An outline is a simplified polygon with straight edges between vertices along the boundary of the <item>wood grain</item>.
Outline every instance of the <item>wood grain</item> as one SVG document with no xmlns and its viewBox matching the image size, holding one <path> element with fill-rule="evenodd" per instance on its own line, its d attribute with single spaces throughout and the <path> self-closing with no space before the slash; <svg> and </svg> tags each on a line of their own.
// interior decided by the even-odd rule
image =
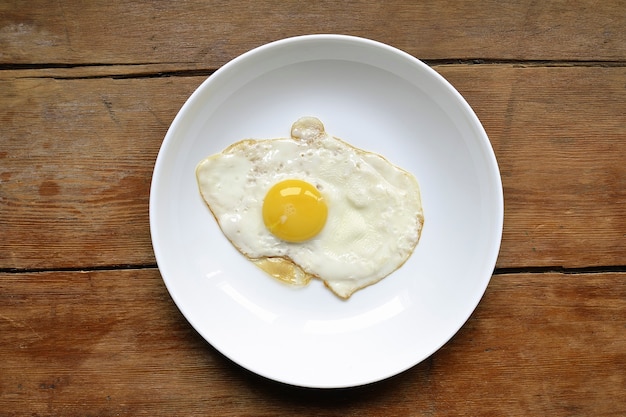
<svg viewBox="0 0 626 417">
<path fill-rule="evenodd" d="M 147 79 L 142 81 L 105 79 L 61 80 L 43 79 L 0 80 L 0 87 L 5 93 L 1 99 L 0 132 L 3 144 L 0 159 L 2 186 L 0 193 L 0 256 L 2 267 L 19 268 L 72 267 L 90 265 L 133 264 L 153 263 L 148 224 L 148 201 L 152 168 L 163 137 L 176 112 L 200 80 Z"/>
<path fill-rule="evenodd" d="M 275 1 L 235 2 L 222 0 L 54 2 L 9 0 L 0 2 L 0 416 L 283 416 L 622 416 L 626 415 L 626 139 L 626 0 L 486 1 Z M 149 234 L 148 203 L 151 174 L 162 139 L 179 108 L 202 81 L 230 59 L 257 46 L 286 37 L 314 33 L 339 33 L 365 37 L 388 43 L 426 61 L 462 93 L 484 124 L 499 162 L 505 194 L 505 225 L 497 270 L 479 306 L 454 338 L 428 359 L 396 377 L 372 385 L 342 390 L 300 389 L 266 380 L 239 367 L 214 349 L 192 329 L 171 300 L 156 267 Z"/>
<path fill-rule="evenodd" d="M 339 33 L 366 37 L 391 44 L 423 59 L 473 59 L 518 60 L 617 61 L 626 59 L 626 3 L 622 0 L 602 2 L 586 0 L 539 2 L 528 0 L 512 2 L 490 1 L 406 1 L 384 2 L 369 0 L 345 2 L 327 1 L 309 2 L 266 0 L 251 2 L 205 1 L 164 2 L 158 1 L 119 2 L 103 1 L 81 2 L 55 2 L 36 0 L 27 2 L 5 1 L 0 4 L 0 63 L 13 65 L 142 64 L 158 63 L 201 64 L 209 68 L 217 68 L 237 55 L 264 43 L 291 36 L 316 33 Z"/>
<path fill-rule="evenodd" d="M 100 78 L 73 79 L 3 77 L 0 72 L 0 109 L 0 137 L 2 141 L 0 160 L 0 269 L 36 269 L 155 264 L 149 237 L 148 202 L 152 168 L 167 128 L 182 104 L 205 77 L 165 77 L 128 79 Z M 521 67 L 509 65 L 442 65 L 433 67 L 450 80 L 474 108 L 492 141 L 500 166 L 505 194 L 505 227 L 498 268 L 549 266 L 576 267 L 623 265 L 626 248 L 626 174 L 622 168 L 626 149 L 626 88 L 626 70 L 622 67 Z"/>
<path fill-rule="evenodd" d="M 441 66 L 436 69 L 451 81 L 474 108 L 490 137 L 499 163 L 505 195 L 505 225 L 502 248 L 498 262 L 499 267 L 557 266 L 574 267 L 609 265 L 623 265 L 626 248 L 626 173 L 623 168 L 626 155 L 626 68 L 519 67 L 481 66 L 469 69 L 465 66 Z"/>
<path fill-rule="evenodd" d="M 478 308 L 458 334 L 440 351 L 410 370 L 387 381 L 354 389 L 325 391 L 300 389 L 264 380 L 236 366 L 212 348 L 192 330 L 171 301 L 156 269 L 116 271 L 0 274 L 0 358 L 0 402 L 3 416 L 24 415 L 26 404 L 30 415 L 83 416 L 87 415 L 150 416 L 200 415 L 249 416 L 297 415 L 306 416 L 361 416 L 536 415 L 569 416 L 575 415 L 616 416 L 626 414 L 626 351 L 626 274 L 519 274 L 495 276 Z"/>
</svg>

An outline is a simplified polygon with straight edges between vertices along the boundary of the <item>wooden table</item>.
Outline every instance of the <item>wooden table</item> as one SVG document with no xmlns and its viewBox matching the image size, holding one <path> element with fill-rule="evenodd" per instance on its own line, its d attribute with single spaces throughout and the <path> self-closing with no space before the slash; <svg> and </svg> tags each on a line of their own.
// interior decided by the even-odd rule
<svg viewBox="0 0 626 417">
<path fill-rule="evenodd" d="M 117 1 L 57 2 L 36 0 L 0 2 L 0 416 L 11 416 L 342 415 L 419 416 L 480 415 L 503 416 L 625 416 L 626 410 L 626 7 L 624 0 L 407 2 L 206 1 Z M 499 161 L 505 194 L 505 222 L 501 250 L 490 285 L 477 309 L 457 335 L 430 358 L 394 378 L 363 387 L 338 390 L 301 389 L 266 380 L 234 365 L 203 340 L 183 318 L 164 287 L 151 247 L 148 212 L 149 189 L 154 161 L 169 124 L 192 91 L 216 69 L 243 52 L 273 40 L 310 33 L 340 33 L 366 37 L 391 44 L 425 61 L 462 92 L 485 126 Z"/>
</svg>

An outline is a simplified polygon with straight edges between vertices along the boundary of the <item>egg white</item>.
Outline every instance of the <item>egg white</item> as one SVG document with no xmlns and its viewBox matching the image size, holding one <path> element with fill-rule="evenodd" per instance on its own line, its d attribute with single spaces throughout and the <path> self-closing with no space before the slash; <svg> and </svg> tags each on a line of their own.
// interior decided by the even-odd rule
<svg viewBox="0 0 626 417">
<path fill-rule="evenodd" d="M 295 265 L 307 274 L 321 279 L 339 297 L 348 298 L 356 291 L 379 281 L 400 267 L 411 255 L 419 240 L 424 220 L 418 182 L 413 175 L 395 166 L 380 155 L 361 150 L 327 134 L 322 123 L 317 118 L 308 117 L 300 119 L 293 124 L 290 138 L 239 141 L 224 150 L 201 161 L 195 170 L 200 192 L 225 235 L 239 251 L 251 260 L 278 259 Z M 266 193 L 275 183 L 287 179 L 298 179 L 309 182 L 320 190 L 328 206 L 327 222 L 319 234 L 307 241 L 296 243 L 285 242 L 268 231 L 263 222 L 262 207 Z"/>
</svg>

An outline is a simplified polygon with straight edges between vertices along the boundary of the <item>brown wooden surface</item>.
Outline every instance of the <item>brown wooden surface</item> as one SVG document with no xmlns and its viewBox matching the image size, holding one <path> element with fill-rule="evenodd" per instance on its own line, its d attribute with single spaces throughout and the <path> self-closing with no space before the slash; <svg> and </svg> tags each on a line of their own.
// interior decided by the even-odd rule
<svg viewBox="0 0 626 417">
<path fill-rule="evenodd" d="M 477 310 L 463 328 L 446 346 L 415 368 L 384 382 L 351 390 L 322 391 L 299 389 L 271 382 L 249 373 L 224 358 L 191 329 L 169 298 L 157 270 L 141 270 L 0 274 L 0 293 L 3 342 L 0 346 L 3 409 L 26 415 L 201 415 L 258 416 L 291 415 L 399 415 L 621 415 L 626 403 L 623 395 L 626 376 L 626 353 L 624 349 L 624 305 L 626 286 L 623 274 L 508 274 L 495 276 Z"/>
<path fill-rule="evenodd" d="M 626 416 L 626 106 L 626 1 L 367 2 L 342 2 L 277 1 L 0 2 L 0 416 L 345 415 L 417 416 L 490 415 Z M 170 121 L 190 94 L 212 71 L 244 51 L 272 40 L 308 33 L 345 33 L 390 43 L 426 61 L 464 95 L 485 126 L 498 158 L 505 192 L 505 222 L 502 246 L 494 276 L 476 312 L 452 340 L 427 360 L 391 380 L 355 389 L 323 391 L 299 389 L 264 380 L 232 364 L 195 333 L 171 301 L 155 265 L 148 225 L 148 198 L 153 163 Z"/>
</svg>

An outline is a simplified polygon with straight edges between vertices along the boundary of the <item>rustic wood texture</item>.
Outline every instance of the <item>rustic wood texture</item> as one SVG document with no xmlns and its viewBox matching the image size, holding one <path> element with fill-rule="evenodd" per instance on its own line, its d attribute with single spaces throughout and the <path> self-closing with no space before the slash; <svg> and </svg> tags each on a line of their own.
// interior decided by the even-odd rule
<svg viewBox="0 0 626 417">
<path fill-rule="evenodd" d="M 4 149 L 0 153 L 0 177 L 4 184 L 0 192 L 0 223 L 5 237 L 0 241 L 0 268 L 29 269 L 139 264 L 155 264 L 150 242 L 147 208 L 152 167 L 165 132 L 181 105 L 205 77 L 115 78 L 84 79 L 24 78 L 1 79 L 0 126 Z M 626 172 L 623 167 L 626 154 L 626 96 L 624 67 L 520 67 L 509 65 L 443 65 L 433 66 L 462 92 L 483 122 L 498 157 L 505 191 L 505 228 L 498 268 L 544 266 L 573 267 L 621 265 L 626 249 Z"/>
<path fill-rule="evenodd" d="M 197 415 L 410 416 L 487 415 L 626 416 L 626 91 L 626 1 L 591 1 L 396 1 L 307 2 L 297 1 L 112 1 L 64 2 L 0 1 L 0 416 L 154 416 Z M 498 158 L 505 194 L 504 234 L 496 272 L 479 307 L 455 337 L 436 354 L 399 376 L 361 388 L 327 391 L 300 389 L 268 381 L 236 366 L 205 342 L 189 325 L 169 297 L 157 270 L 149 236 L 148 203 L 152 168 L 166 130 L 182 104 L 205 78 L 232 58 L 256 46 L 285 37 L 312 33 L 344 33 L 386 42 L 426 61 L 462 93 L 484 124 Z"/>
<path fill-rule="evenodd" d="M 0 176 L 4 182 L 0 194 L 0 219 L 3 235 L 0 245 L 1 268 L 38 268 L 155 263 L 150 241 L 148 218 L 148 201 L 152 169 L 160 144 L 171 121 L 184 101 L 201 80 L 162 78 L 134 80 L 91 79 L 83 80 L 61 80 L 42 78 L 0 80 L 2 90 L 0 128 L 3 144 L 0 153 Z"/>
<path fill-rule="evenodd" d="M 626 24 L 626 3 L 622 0 L 602 2 L 583 0 L 543 2 L 529 1 L 504 2 L 496 0 L 443 2 L 434 0 L 417 2 L 406 0 L 390 2 L 366 0 L 342 2 L 324 0 L 315 2 L 265 0 L 250 2 L 215 1 L 59 2 L 40 0 L 25 2 L 15 1 L 2 2 L 0 9 L 4 24 L 0 28 L 0 62 L 12 64 L 93 64 L 200 63 L 209 67 L 220 66 L 240 53 L 267 42 L 295 35 L 317 33 L 337 33 L 367 37 L 391 44 L 423 59 L 481 59 L 607 61 L 623 60 L 626 55 L 626 45 L 623 41 Z"/>
<path fill-rule="evenodd" d="M 448 66 L 436 69 L 455 85 L 473 107 L 481 120 L 491 140 L 499 163 L 505 195 L 505 226 L 498 268 L 540 266 L 580 267 L 610 265 L 623 265 L 626 252 L 626 172 L 623 165 L 626 159 L 626 68 L 580 67 L 523 67 L 481 66 L 475 69 L 464 66 Z"/>
<path fill-rule="evenodd" d="M 626 273 L 584 274 L 512 274 L 495 276 L 481 303 L 464 327 L 446 346 L 419 365 L 387 381 L 360 388 L 330 391 L 299 389 L 263 380 L 230 362 L 211 347 L 187 324 L 169 297 L 157 270 L 127 270 L 123 271 L 59 272 L 0 275 L 0 358 L 0 399 L 5 415 L 19 415 L 27 404 L 30 415 L 96 416 L 177 415 L 270 416 L 282 415 L 317 416 L 500 415 L 623 415 L 626 405 Z"/>
</svg>

